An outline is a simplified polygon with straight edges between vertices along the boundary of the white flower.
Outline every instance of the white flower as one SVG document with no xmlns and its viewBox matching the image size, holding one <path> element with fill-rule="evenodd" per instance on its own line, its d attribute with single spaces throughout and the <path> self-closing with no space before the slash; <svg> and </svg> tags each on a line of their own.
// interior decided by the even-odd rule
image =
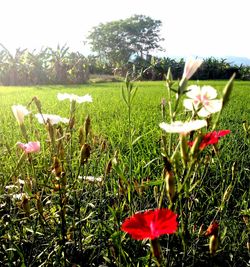
<svg viewBox="0 0 250 267">
<path fill-rule="evenodd" d="M 30 113 L 31 112 L 27 110 L 27 108 L 21 105 L 13 105 L 12 108 L 13 113 L 19 124 L 23 124 L 24 122 L 24 117 Z"/>
<path fill-rule="evenodd" d="M 47 122 L 48 119 L 52 125 L 57 124 L 60 122 L 65 123 L 69 123 L 69 119 L 60 117 L 59 115 L 47 114 L 36 114 L 35 116 L 38 120 L 38 122 L 42 124 Z"/>
<path fill-rule="evenodd" d="M 68 99 L 71 101 L 69 102 L 76 101 L 78 103 L 88 102 L 92 102 L 93 101 L 91 96 L 88 94 L 87 94 L 83 96 L 78 96 L 74 94 L 62 93 L 58 93 L 57 96 L 58 100 L 62 101 L 63 100 Z"/>
<path fill-rule="evenodd" d="M 200 59 L 195 59 L 189 58 L 191 59 L 186 60 L 183 73 L 182 79 L 184 79 L 189 80 L 192 76 L 195 73 L 202 63 L 202 60 Z"/>
<path fill-rule="evenodd" d="M 12 197 L 17 200 L 20 200 L 24 198 L 28 198 L 28 195 L 25 193 L 16 193 L 18 194 L 13 194 Z"/>
<path fill-rule="evenodd" d="M 197 130 L 203 127 L 207 126 L 207 124 L 206 120 L 194 120 L 196 121 L 192 121 L 186 122 L 176 121 L 170 124 L 165 123 L 163 122 L 159 124 L 160 128 L 169 133 L 187 133 L 192 131 Z"/>
<path fill-rule="evenodd" d="M 83 179 L 83 180 L 91 183 L 95 183 L 96 182 L 100 183 L 104 180 L 103 179 L 102 177 L 86 176 L 78 176 L 79 179 Z"/>
<path fill-rule="evenodd" d="M 209 86 L 204 86 L 200 87 L 196 85 L 192 85 L 187 88 L 188 92 L 186 94 L 189 99 L 185 99 L 183 103 L 186 109 L 191 110 L 198 110 L 198 115 L 201 117 L 206 117 L 212 113 L 214 113 L 220 111 L 222 107 L 222 100 L 215 99 L 217 96 L 217 92 L 213 87 Z"/>
<path fill-rule="evenodd" d="M 5 186 L 6 191 L 7 190 L 16 189 L 19 187 L 15 185 L 9 185 Z"/>
<path fill-rule="evenodd" d="M 24 185 L 25 183 L 25 181 L 21 179 L 18 179 L 18 181 L 20 185 Z"/>
</svg>

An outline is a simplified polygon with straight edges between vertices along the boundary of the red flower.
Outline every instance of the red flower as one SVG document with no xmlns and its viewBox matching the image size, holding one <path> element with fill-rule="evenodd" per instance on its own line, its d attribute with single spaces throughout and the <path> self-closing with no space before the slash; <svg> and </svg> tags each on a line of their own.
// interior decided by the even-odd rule
<svg viewBox="0 0 250 267">
<path fill-rule="evenodd" d="M 217 237 L 219 225 L 217 221 L 213 221 L 215 222 L 212 222 L 208 228 L 205 233 L 205 236 L 209 236 L 216 235 Z"/>
<path fill-rule="evenodd" d="M 213 144 L 217 144 L 219 140 L 219 138 L 230 133 L 232 131 L 228 130 L 223 130 L 221 131 L 214 131 L 206 134 L 203 138 L 200 144 L 199 149 L 202 150 L 207 146 Z M 192 141 L 191 141 L 187 144 L 191 147 L 192 147 L 194 142 Z"/>
<path fill-rule="evenodd" d="M 177 223 L 176 219 L 178 215 L 168 209 L 156 209 L 154 210 L 149 210 L 145 212 L 139 212 L 128 218 L 124 221 L 121 227 L 121 230 L 130 234 L 133 239 L 140 240 L 146 239 L 148 238 L 152 240 L 164 234 L 171 234 L 177 231 Z"/>
</svg>

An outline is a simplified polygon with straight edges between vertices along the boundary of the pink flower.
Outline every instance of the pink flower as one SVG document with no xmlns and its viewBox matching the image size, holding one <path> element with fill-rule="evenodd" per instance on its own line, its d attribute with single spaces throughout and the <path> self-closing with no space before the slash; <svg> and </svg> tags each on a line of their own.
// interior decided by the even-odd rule
<svg viewBox="0 0 250 267">
<path fill-rule="evenodd" d="M 121 230 L 130 234 L 132 238 L 137 240 L 150 239 L 152 240 L 164 234 L 171 234 L 176 232 L 177 228 L 177 214 L 166 208 L 161 209 L 149 210 L 145 212 L 139 212 L 130 217 L 125 220 L 122 224 Z"/>
<path fill-rule="evenodd" d="M 200 66 L 202 64 L 202 60 L 200 59 L 193 59 L 191 58 L 187 60 L 184 67 L 184 70 L 182 78 L 183 79 L 189 80 L 197 70 Z"/>
<path fill-rule="evenodd" d="M 29 142 L 26 144 L 19 142 L 17 144 L 26 154 L 31 153 L 35 153 L 40 151 L 40 142 L 38 141 L 34 142 Z"/>
<path fill-rule="evenodd" d="M 183 103 L 185 108 L 189 110 L 196 110 L 198 115 L 201 117 L 206 117 L 212 113 L 214 113 L 220 111 L 222 107 L 222 100 L 215 99 L 217 96 L 217 92 L 213 87 L 209 86 L 203 86 L 201 87 L 196 85 L 192 85 L 187 88 L 188 92 L 186 94 L 189 99 L 185 99 Z"/>
<path fill-rule="evenodd" d="M 202 150 L 209 145 L 213 144 L 217 144 L 219 140 L 219 138 L 228 134 L 232 131 L 228 130 L 222 130 L 220 131 L 214 131 L 206 134 L 203 138 L 200 144 L 199 149 Z M 192 147 L 194 142 L 192 141 L 191 141 L 187 144 L 191 147 Z"/>
</svg>

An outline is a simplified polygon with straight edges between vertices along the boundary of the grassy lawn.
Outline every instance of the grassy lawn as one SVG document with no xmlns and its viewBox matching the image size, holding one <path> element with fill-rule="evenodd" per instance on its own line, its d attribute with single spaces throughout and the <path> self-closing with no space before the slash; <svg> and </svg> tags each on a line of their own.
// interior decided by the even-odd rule
<svg viewBox="0 0 250 267">
<path fill-rule="evenodd" d="M 192 186 L 177 194 L 178 199 L 173 205 L 169 201 L 164 190 L 164 166 L 162 144 L 164 137 L 169 138 L 170 134 L 163 134 L 158 124 L 163 121 L 161 103 L 162 99 L 168 97 L 165 82 L 135 82 L 138 90 L 132 104 L 130 122 L 128 110 L 122 97 L 122 87 L 125 83 L 99 83 L 74 86 L 0 87 L 0 244 L 0 263 L 3 267 L 8 264 L 15 266 L 70 266 L 74 263 L 83 266 L 157 266 L 157 262 L 152 257 L 147 241 L 135 241 L 128 235 L 120 231 L 122 221 L 136 211 L 156 208 L 162 200 L 162 206 L 172 208 L 179 216 L 179 234 L 160 237 L 160 242 L 164 261 L 163 266 L 180 266 L 183 262 L 188 266 L 246 266 L 249 253 L 246 248 L 249 235 L 249 226 L 244 223 L 242 214 L 249 211 L 249 185 L 250 169 L 249 128 L 247 133 L 242 126 L 250 123 L 250 82 L 235 81 L 230 100 L 223 110 L 216 130 L 228 129 L 232 133 L 220 139 L 218 146 L 211 146 L 200 152 L 198 162 L 193 160 L 189 151 L 187 163 L 183 163 L 183 155 L 177 150 L 179 139 L 177 134 L 172 135 L 172 149 L 177 151 L 174 158 L 176 163 L 173 168 L 176 187 L 181 187 L 187 171 L 191 171 L 190 178 Z M 69 100 L 60 101 L 56 98 L 58 93 L 67 93 L 79 95 L 90 94 L 93 98 L 93 103 L 76 104 L 72 128 L 67 125 L 55 126 L 50 129 L 39 123 L 32 114 L 38 113 L 37 106 L 31 100 L 35 96 L 40 100 L 43 113 L 54 114 L 69 118 L 71 114 Z M 11 110 L 11 106 L 17 104 L 27 106 L 32 113 L 25 120 L 25 126 L 30 141 L 40 140 L 42 150 L 37 154 L 29 156 L 22 154 L 15 144 L 19 141 L 26 142 Z M 204 234 L 206 229 L 214 219 L 219 222 L 219 245 L 215 256 L 210 256 L 208 250 L 209 239 Z M 212 85 L 218 92 L 218 98 L 222 98 L 222 91 L 227 81 L 201 81 L 197 85 Z M 79 129 L 86 129 L 85 117 L 89 115 L 91 123 L 90 130 L 82 143 L 80 138 Z M 86 183 L 78 176 L 88 176 L 101 177 L 105 180 L 100 184 Z M 191 115 L 182 108 L 182 97 L 176 120 L 187 120 Z M 28 198 L 15 200 L 13 195 L 26 192 Z M 91 147 L 90 156 L 83 148 L 84 143 Z M 57 159 L 61 169 L 55 176 Z M 8 192 L 6 186 L 16 186 Z M 210 130 L 215 117 L 209 123 Z M 171 122 L 168 115 L 165 122 Z M 190 80 L 188 84 L 197 84 Z M 61 190 L 55 190 L 59 184 Z M 85 156 L 85 163 L 80 164 Z M 188 229 L 181 229 L 184 224 Z M 172 101 L 176 100 L 173 93 Z M 24 186 L 19 183 L 24 180 Z M 25 206 L 28 202 L 29 210 Z"/>
</svg>

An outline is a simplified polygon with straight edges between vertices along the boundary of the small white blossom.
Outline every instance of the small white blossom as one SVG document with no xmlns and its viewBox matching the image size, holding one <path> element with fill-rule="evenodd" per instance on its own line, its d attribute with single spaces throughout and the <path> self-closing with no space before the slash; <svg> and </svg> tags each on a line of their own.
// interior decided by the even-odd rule
<svg viewBox="0 0 250 267">
<path fill-rule="evenodd" d="M 27 108 L 21 105 L 13 105 L 12 108 L 13 113 L 15 117 L 19 124 L 23 124 L 24 122 L 24 117 L 30 113 L 31 112 L 27 110 Z"/>
<path fill-rule="evenodd" d="M 25 181 L 21 179 L 18 179 L 18 181 L 20 185 L 24 185 L 25 183 Z"/>
<path fill-rule="evenodd" d="M 91 96 L 88 94 L 87 94 L 83 96 L 78 96 L 74 94 L 62 93 L 58 93 L 57 96 L 58 100 L 62 101 L 63 100 L 68 99 L 71 101 L 69 102 L 76 101 L 78 103 L 88 102 L 92 102 L 93 101 Z"/>
<path fill-rule="evenodd" d="M 192 121 L 186 122 L 176 121 L 170 124 L 166 123 L 163 122 L 159 124 L 160 128 L 169 133 L 187 133 L 192 131 L 197 130 L 203 127 L 207 126 L 207 124 L 206 120 L 194 120 L 196 121 Z"/>
<path fill-rule="evenodd" d="M 29 198 L 27 197 L 29 196 L 25 193 L 16 193 L 18 194 L 14 194 L 12 195 L 13 199 L 19 200 L 23 199 L 23 197 Z"/>
<path fill-rule="evenodd" d="M 36 114 L 35 116 L 38 120 L 38 122 L 42 124 L 47 122 L 48 119 L 52 125 L 60 123 L 60 122 L 65 123 L 69 123 L 69 119 L 60 117 L 59 115 L 47 114 Z"/>
<path fill-rule="evenodd" d="M 103 177 L 86 176 L 78 176 L 78 178 L 91 183 L 95 183 L 96 182 L 101 183 L 103 181 Z"/>
</svg>

